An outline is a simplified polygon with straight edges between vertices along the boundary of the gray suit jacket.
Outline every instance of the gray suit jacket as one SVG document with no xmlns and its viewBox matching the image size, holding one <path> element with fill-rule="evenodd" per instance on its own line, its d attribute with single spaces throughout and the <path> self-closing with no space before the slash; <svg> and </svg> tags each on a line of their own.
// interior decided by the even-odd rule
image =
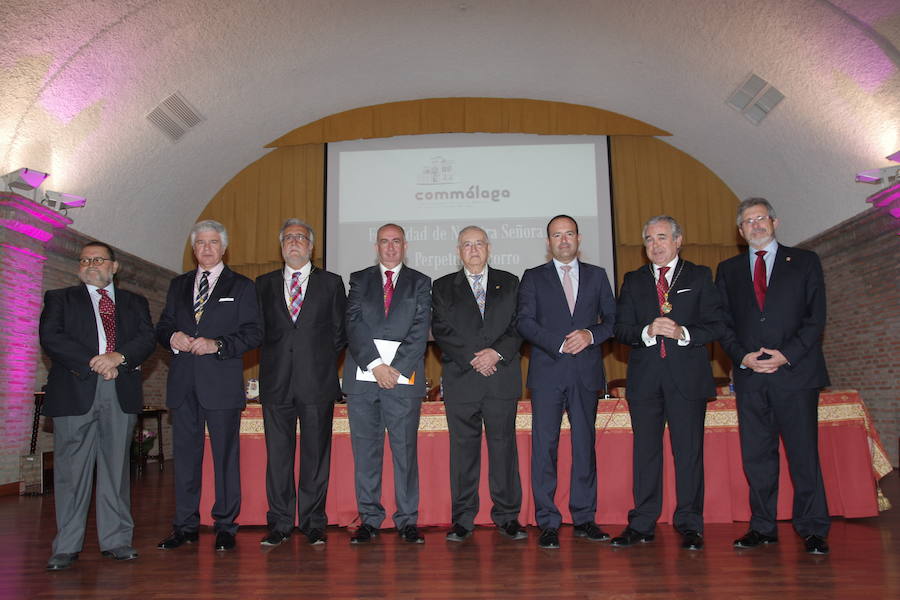
<svg viewBox="0 0 900 600">
<path fill-rule="evenodd" d="M 348 342 L 348 352 L 345 360 L 343 374 L 343 391 L 347 394 L 375 393 L 380 389 L 375 382 L 358 381 L 356 377 L 357 365 L 363 369 L 380 356 L 373 340 L 382 339 L 401 342 L 391 365 L 406 377 L 415 379 L 412 385 L 398 385 L 392 390 L 381 392 L 403 397 L 425 397 L 424 355 L 427 343 L 431 312 L 430 279 L 422 273 L 404 265 L 397 277 L 389 313 L 385 316 L 382 281 L 379 265 L 351 273 L 346 316 L 346 331 Z"/>
</svg>

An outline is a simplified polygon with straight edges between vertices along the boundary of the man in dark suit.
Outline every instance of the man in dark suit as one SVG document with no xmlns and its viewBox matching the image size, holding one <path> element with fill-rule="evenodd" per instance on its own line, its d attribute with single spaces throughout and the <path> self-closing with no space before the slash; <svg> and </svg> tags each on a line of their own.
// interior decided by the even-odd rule
<svg viewBox="0 0 900 600">
<path fill-rule="evenodd" d="M 67 569 L 77 559 L 83 543 L 95 468 L 97 472 L 96 495 L 96 517 L 100 550 L 104 555 L 119 560 L 135 559 L 139 555 L 132 546 L 133 522 L 130 509 L 129 451 L 137 414 L 142 410 L 142 382 L 140 366 L 152 353 L 155 346 L 147 299 L 114 286 L 113 277 L 119 267 L 112 248 L 101 242 L 90 242 L 81 249 L 78 275 L 83 284 L 46 292 L 39 328 L 41 346 L 52 362 L 47 383 L 43 414 L 54 419 L 54 490 L 57 530 L 47 570 Z"/>
<path fill-rule="evenodd" d="M 222 261 L 228 242 L 226 228 L 216 221 L 208 220 L 196 223 L 191 232 L 191 242 L 198 267 L 173 279 L 169 289 L 166 304 L 157 327 L 157 337 L 160 344 L 174 353 L 169 369 L 166 403 L 172 417 L 176 507 L 172 533 L 157 545 L 162 549 L 171 549 L 197 541 L 204 446 L 204 429 L 208 430 L 214 466 L 216 497 L 212 512 L 216 534 L 215 550 L 231 550 L 234 546 L 241 498 L 239 459 L 239 436 L 241 412 L 245 404 L 243 377 L 243 353 L 259 346 L 262 335 L 256 292 L 252 281 L 230 270 Z"/>
<path fill-rule="evenodd" d="M 431 309 L 430 278 L 404 265 L 403 261 L 407 247 L 404 230 L 396 224 L 386 224 L 378 229 L 375 243 L 379 264 L 351 274 L 346 321 L 348 348 L 343 371 L 343 388 L 348 397 L 348 410 L 354 459 L 356 496 L 361 524 L 351 539 L 352 544 L 370 543 L 377 534 L 386 514 L 380 498 L 385 428 L 388 433 L 393 458 L 396 510 L 393 520 L 401 538 L 408 543 L 425 543 L 417 525 L 419 495 L 417 453 L 417 436 L 421 403 L 425 393 L 424 354 L 427 342 Z"/>
<path fill-rule="evenodd" d="M 716 394 L 706 345 L 721 337 L 724 325 L 721 302 L 709 268 L 678 258 L 683 239 L 681 228 L 673 218 L 659 215 L 648 220 L 643 229 L 644 247 L 651 264 L 626 274 L 619 297 L 615 330 L 617 339 L 631 348 L 628 364 L 626 393 L 633 430 L 633 483 L 634 507 L 629 513 L 628 527 L 610 543 L 615 546 L 629 546 L 635 543 L 653 541 L 656 523 L 662 510 L 663 434 L 667 422 L 675 461 L 677 502 L 673 520 L 674 527 L 683 535 L 682 547 L 694 551 L 702 548 L 704 484 L 703 461 L 704 424 L 707 400 Z"/>
<path fill-rule="evenodd" d="M 264 333 L 260 357 L 260 388 L 267 447 L 266 489 L 269 507 L 267 518 L 269 532 L 261 541 L 262 546 L 277 546 L 287 539 L 293 530 L 296 515 L 299 528 L 313 545 L 325 544 L 327 521 L 325 507 L 330 471 L 331 441 L 334 404 L 341 396 L 337 367 L 340 352 L 346 344 L 344 328 L 346 297 L 341 276 L 314 267 L 310 261 L 314 245 L 314 232 L 309 225 L 297 219 L 287 219 L 279 235 L 285 267 L 258 277 L 256 282 Z M 295 477 L 296 427 L 300 422 L 300 479 L 298 488 Z"/>
<path fill-rule="evenodd" d="M 750 487 L 751 518 L 749 531 L 733 543 L 736 548 L 748 548 L 777 542 L 776 514 L 779 470 L 778 444 L 780 436 L 784 444 L 794 489 L 793 528 L 804 540 L 806 551 L 812 554 L 828 554 L 829 550 L 826 540 L 830 524 L 818 453 L 818 424 L 817 413 L 819 389 L 830 384 L 821 344 L 826 321 L 826 303 L 823 273 L 818 256 L 814 252 L 779 245 L 774 236 L 779 223 L 771 203 L 761 198 L 748 198 L 738 206 L 737 223 L 740 234 L 749 244 L 751 250 L 723 262 L 718 266 L 716 283 L 722 295 L 726 319 L 726 329 L 721 344 L 732 360 L 744 470 Z"/>
<path fill-rule="evenodd" d="M 562 414 L 566 411 L 571 426 L 572 470 L 569 508 L 572 516 L 575 535 L 593 541 L 604 541 L 610 537 L 595 524 L 597 490 L 595 440 L 595 424 L 599 392 L 606 386 L 600 344 L 612 335 L 615 319 L 615 301 L 605 270 L 576 259 L 581 238 L 574 218 L 559 214 L 547 223 L 548 249 L 553 258 L 550 262 L 524 272 L 519 291 L 518 330 L 533 346 L 526 385 L 531 389 L 532 409 L 532 485 L 538 526 L 542 531 L 538 545 L 543 548 L 558 548 L 561 516 L 554 500 L 557 483 L 557 455 Z"/>
<path fill-rule="evenodd" d="M 471 536 L 479 506 L 478 486 L 480 478 L 482 431 L 484 427 L 489 459 L 489 483 L 493 504 L 491 514 L 501 533 L 512 539 L 524 539 L 528 536 L 518 520 L 522 498 L 515 430 L 517 402 L 521 394 L 520 346 L 522 341 L 515 328 L 518 280 L 512 273 L 488 267 L 490 247 L 486 231 L 470 225 L 459 232 L 458 251 L 464 269 L 436 280 L 432 292 L 432 333 L 442 352 L 442 383 L 450 441 L 450 475 L 452 499 L 452 527 L 445 539 L 460 542 Z"/>
</svg>

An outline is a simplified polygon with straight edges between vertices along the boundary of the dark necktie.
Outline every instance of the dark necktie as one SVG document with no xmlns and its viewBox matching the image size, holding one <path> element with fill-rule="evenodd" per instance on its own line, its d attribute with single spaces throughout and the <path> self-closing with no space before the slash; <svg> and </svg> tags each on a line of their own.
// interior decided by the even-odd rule
<svg viewBox="0 0 900 600">
<path fill-rule="evenodd" d="M 385 273 L 386 281 L 383 290 L 384 306 L 385 316 L 389 315 L 388 314 L 394 291 L 394 285 L 392 280 L 394 273 L 388 269 Z"/>
<path fill-rule="evenodd" d="M 209 286 L 208 277 L 211 273 L 208 271 L 203 271 L 198 287 L 198 292 L 193 307 L 196 322 L 199 323 L 202 316 L 209 293 Z"/>
<path fill-rule="evenodd" d="M 755 263 L 753 280 L 754 286 L 754 290 L 758 306 L 761 311 L 764 309 L 766 292 L 767 292 L 766 269 L 764 258 L 766 251 L 756 251 L 757 258 Z"/>
<path fill-rule="evenodd" d="M 100 295 L 99 308 L 100 315 L 106 338 L 106 353 L 115 351 L 116 345 L 116 334 L 115 305 L 109 296 L 107 290 L 103 289 L 97 289 Z"/>
<path fill-rule="evenodd" d="M 659 277 L 656 285 L 659 305 L 660 309 L 660 315 L 664 315 L 667 313 L 663 311 L 663 306 L 667 301 L 667 293 L 669 289 L 669 285 L 665 276 L 670 267 L 659 267 Z M 660 357 L 665 358 L 666 356 L 665 339 L 661 336 L 659 343 Z"/>
</svg>

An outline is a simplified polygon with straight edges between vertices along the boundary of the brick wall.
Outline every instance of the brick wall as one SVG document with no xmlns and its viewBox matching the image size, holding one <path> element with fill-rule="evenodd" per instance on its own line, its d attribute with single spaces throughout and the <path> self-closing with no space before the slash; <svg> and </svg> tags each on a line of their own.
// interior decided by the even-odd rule
<svg viewBox="0 0 900 600">
<path fill-rule="evenodd" d="M 900 436 L 900 362 L 897 349 L 900 329 L 900 222 L 889 214 L 888 207 L 870 209 L 851 218 L 803 243 L 803 247 L 816 251 L 822 260 L 827 289 L 828 319 L 824 342 L 824 349 L 833 389 L 850 388 L 858 389 L 868 408 L 893 466 L 898 467 L 898 440 Z"/>
<path fill-rule="evenodd" d="M 33 391 L 39 391 L 46 381 L 50 361 L 39 349 L 37 337 L 37 321 L 44 291 L 79 284 L 77 259 L 83 244 L 92 239 L 71 228 L 58 228 L 65 223 L 51 224 L 39 218 L 43 207 L 22 205 L 21 199 L 3 195 L 0 199 L 0 265 L 4 276 L 0 278 L 2 298 L 0 306 L 0 402 L 3 412 L 0 446 L 0 485 L 20 481 L 19 457 L 29 451 L 33 413 Z M 156 323 L 164 305 L 169 282 L 176 274 L 116 248 L 120 268 L 116 278 L 117 286 L 144 295 L 149 300 L 151 317 Z M 168 354 L 159 348 L 143 366 L 145 405 L 163 406 Z M 53 441 L 48 425 L 42 420 L 38 451 L 51 451 Z M 164 423 L 165 455 L 172 457 L 170 429 L 166 418 Z M 39 239 L 45 234 L 54 236 L 48 242 Z"/>
</svg>

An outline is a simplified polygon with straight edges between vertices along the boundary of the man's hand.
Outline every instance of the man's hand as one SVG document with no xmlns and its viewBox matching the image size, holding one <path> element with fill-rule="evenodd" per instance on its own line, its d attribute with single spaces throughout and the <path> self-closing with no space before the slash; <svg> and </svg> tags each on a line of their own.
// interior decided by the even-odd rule
<svg viewBox="0 0 900 600">
<path fill-rule="evenodd" d="M 373 374 L 379 387 L 383 389 L 392 389 L 396 387 L 400 374 L 400 372 L 389 365 L 381 364 L 372 369 Z"/>
<path fill-rule="evenodd" d="M 789 362 L 780 351 L 772 349 L 760 348 L 759 350 L 746 354 L 741 364 L 749 368 L 758 373 L 773 373 L 777 371 L 779 367 Z"/>
<path fill-rule="evenodd" d="M 570 332 L 566 337 L 562 349 L 562 353 L 577 354 L 589 346 L 592 340 L 592 335 L 587 329 L 580 329 Z"/>
<path fill-rule="evenodd" d="M 199 356 L 211 354 L 218 352 L 218 346 L 215 340 L 209 338 L 199 337 L 193 339 L 189 346 L 189 350 L 191 353 Z"/>
<path fill-rule="evenodd" d="M 191 345 L 196 339 L 180 331 L 176 331 L 170 338 L 170 344 L 173 350 L 177 350 L 180 352 L 191 352 Z"/>
<path fill-rule="evenodd" d="M 477 372 L 486 377 L 491 375 L 496 372 L 496 365 L 500 358 L 500 354 L 492 348 L 485 348 L 475 353 L 473 359 L 469 362 Z"/>
<path fill-rule="evenodd" d="M 661 336 L 677 340 L 682 339 L 682 328 L 675 321 L 667 317 L 658 317 L 648 326 L 647 334 L 654 337 Z"/>
<path fill-rule="evenodd" d="M 118 366 L 124 362 L 124 355 L 117 352 L 107 352 L 93 357 L 89 362 L 90 369 L 97 373 L 107 381 L 116 378 L 118 374 Z"/>
</svg>

